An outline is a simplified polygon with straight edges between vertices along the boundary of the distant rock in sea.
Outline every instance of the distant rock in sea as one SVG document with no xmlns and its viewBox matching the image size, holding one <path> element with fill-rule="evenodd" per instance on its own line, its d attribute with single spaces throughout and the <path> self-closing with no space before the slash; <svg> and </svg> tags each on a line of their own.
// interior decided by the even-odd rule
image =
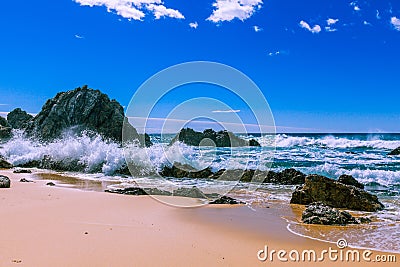
<svg viewBox="0 0 400 267">
<path fill-rule="evenodd" d="M 7 115 L 7 120 L 10 126 L 14 129 L 22 129 L 26 127 L 27 122 L 29 122 L 32 118 L 33 120 L 33 116 L 29 114 L 25 111 L 21 110 L 20 108 L 16 108 Z"/>
<path fill-rule="evenodd" d="M 393 150 L 389 153 L 387 154 L 390 155 L 400 155 L 400 147 L 397 148 Z"/>
<path fill-rule="evenodd" d="M 232 147 L 255 146 L 261 146 L 256 140 L 252 139 L 248 141 L 240 138 L 236 136 L 231 132 L 225 131 L 219 131 L 217 132 L 211 129 L 207 129 L 202 132 L 197 132 L 190 128 L 184 128 L 174 137 L 170 144 L 172 144 L 178 141 L 182 142 L 188 145 L 195 146 L 203 145 L 204 146 L 212 146 L 214 143 L 216 147 Z"/>
<path fill-rule="evenodd" d="M 378 197 L 352 185 L 347 185 L 320 175 L 310 175 L 305 178 L 305 183 L 293 192 L 290 203 L 307 205 L 316 202 L 321 202 L 329 206 L 336 208 L 342 208 L 361 211 L 367 211 L 371 212 L 380 210 L 384 208 L 383 204 L 379 202 Z"/>
<path fill-rule="evenodd" d="M 51 141 L 61 136 L 64 131 L 72 131 L 79 134 L 83 131 L 91 131 L 99 134 L 105 138 L 120 142 L 122 141 L 122 132 L 124 121 L 126 124 L 124 130 L 126 135 L 133 139 L 137 139 L 141 140 L 135 128 L 128 123 L 128 119 L 124 115 L 124 111 L 122 106 L 115 100 L 110 100 L 108 96 L 98 90 L 89 89 L 86 85 L 70 91 L 58 93 L 54 98 L 48 100 L 42 108 L 39 114 L 29 121 L 25 130 L 26 134 L 46 141 Z M 150 146 L 151 144 L 149 137 L 145 135 L 146 145 Z"/>
</svg>

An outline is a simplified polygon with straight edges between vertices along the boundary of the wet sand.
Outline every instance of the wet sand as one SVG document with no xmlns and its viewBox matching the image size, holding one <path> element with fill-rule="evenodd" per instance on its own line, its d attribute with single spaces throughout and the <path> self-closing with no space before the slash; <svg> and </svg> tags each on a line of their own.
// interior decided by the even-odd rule
<svg viewBox="0 0 400 267">
<path fill-rule="evenodd" d="M 257 259 L 257 252 L 267 245 L 270 250 L 314 249 L 319 252 L 330 247 L 337 249 L 336 245 L 308 239 L 291 233 L 286 229 L 287 223 L 283 217 L 296 218 L 301 207 L 271 203 L 268 208 L 256 208 L 252 210 L 245 206 L 210 205 L 202 208 L 176 208 L 161 203 L 148 196 L 129 196 L 105 193 L 95 186 L 95 191 L 90 181 L 89 191 L 79 190 L 65 186 L 46 187 L 46 180 L 35 180 L 35 183 L 19 183 L 20 178 L 35 179 L 35 174 L 13 174 L 11 170 L 1 170 L 0 174 L 10 177 L 12 184 L 10 189 L 0 189 L 0 266 L 217 266 L 283 266 L 287 265 L 298 266 L 351 266 L 378 265 L 371 262 L 350 263 L 325 261 L 316 263 L 295 263 L 281 262 L 275 258 L 271 263 L 269 259 L 263 263 Z M 46 179 L 56 180 L 56 183 L 67 184 L 67 181 L 61 182 L 59 177 L 48 175 Z M 191 199 L 173 197 L 178 202 L 196 201 Z M 398 266 L 398 263 L 380 263 L 379 266 Z"/>
</svg>

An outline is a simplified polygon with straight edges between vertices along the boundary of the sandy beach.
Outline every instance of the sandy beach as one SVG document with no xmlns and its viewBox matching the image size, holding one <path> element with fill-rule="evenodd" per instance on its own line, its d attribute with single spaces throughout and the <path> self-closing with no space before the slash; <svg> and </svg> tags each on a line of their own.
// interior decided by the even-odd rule
<svg viewBox="0 0 400 267">
<path fill-rule="evenodd" d="M 269 249 L 301 250 L 310 249 L 320 251 L 329 247 L 337 248 L 335 244 L 330 244 L 309 239 L 294 235 L 286 229 L 286 222 L 281 216 L 295 216 L 296 208 L 283 209 L 277 205 L 272 205 L 267 209 L 254 211 L 244 206 L 239 207 L 210 205 L 202 208 L 176 208 L 161 203 L 147 196 L 142 197 L 121 195 L 59 187 L 48 187 L 45 180 L 37 180 L 33 183 L 19 183 L 20 178 L 31 178 L 32 174 L 13 174 L 11 170 L 2 170 L 0 174 L 10 177 L 12 184 L 10 189 L 0 189 L 0 227 L 1 231 L 0 252 L 0 266 L 217 266 L 261 266 L 291 265 L 305 266 L 301 263 L 280 262 L 276 259 L 272 262 L 258 260 L 257 253 L 267 245 Z M 312 265 L 331 266 L 336 263 L 325 260 Z M 367 263 L 339 262 L 338 265 L 359 266 Z M 396 266 L 396 263 L 382 263 L 382 266 Z M 188 201 L 188 199 L 177 199 L 175 201 Z"/>
</svg>

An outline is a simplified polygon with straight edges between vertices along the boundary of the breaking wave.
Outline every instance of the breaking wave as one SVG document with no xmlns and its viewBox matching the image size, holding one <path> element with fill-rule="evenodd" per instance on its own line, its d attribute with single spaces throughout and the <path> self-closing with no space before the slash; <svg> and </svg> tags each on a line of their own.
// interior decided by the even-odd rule
<svg viewBox="0 0 400 267">
<path fill-rule="evenodd" d="M 364 148 L 387 149 L 394 149 L 400 146 L 400 140 L 384 140 L 377 137 L 371 137 L 366 140 L 354 139 L 343 137 L 339 137 L 331 135 L 320 137 L 298 136 L 293 136 L 282 134 L 280 134 L 275 136 L 276 145 L 278 148 L 282 148 L 306 146 L 310 146 L 330 148 Z M 261 138 L 261 143 L 270 143 L 270 137 L 266 136 Z"/>
</svg>

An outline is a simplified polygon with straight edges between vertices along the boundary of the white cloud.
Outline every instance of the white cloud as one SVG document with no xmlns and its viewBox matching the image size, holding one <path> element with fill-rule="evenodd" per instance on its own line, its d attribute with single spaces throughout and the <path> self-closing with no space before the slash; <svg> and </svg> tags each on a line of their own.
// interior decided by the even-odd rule
<svg viewBox="0 0 400 267">
<path fill-rule="evenodd" d="M 362 9 L 358 6 L 357 2 L 352 2 L 351 1 L 350 6 L 352 6 L 355 11 L 359 11 Z"/>
<path fill-rule="evenodd" d="M 287 56 L 291 53 L 290 52 L 289 50 L 276 50 L 278 51 L 273 51 L 268 53 L 268 56 L 272 57 L 277 56 Z"/>
<path fill-rule="evenodd" d="M 214 0 L 216 1 L 213 5 L 214 9 L 212 14 L 206 19 L 215 23 L 226 21 L 230 21 L 236 18 L 242 21 L 246 20 L 253 15 L 255 11 L 260 9 L 263 3 L 262 0 Z"/>
<path fill-rule="evenodd" d="M 198 25 L 198 23 L 196 22 L 191 22 L 193 23 L 189 23 L 189 26 L 192 28 L 197 29 Z"/>
<path fill-rule="evenodd" d="M 162 17 L 167 17 L 179 19 L 184 19 L 184 16 L 177 10 L 175 10 L 170 8 L 166 8 L 164 5 L 160 4 L 150 4 L 146 6 L 148 10 L 153 11 L 154 15 L 156 19 L 160 19 Z"/>
<path fill-rule="evenodd" d="M 253 28 L 255 32 L 259 32 L 263 30 L 263 29 L 258 26 L 253 26 Z"/>
<path fill-rule="evenodd" d="M 321 29 L 320 25 L 314 25 L 312 29 L 309 24 L 306 22 L 302 20 L 299 24 L 300 26 L 301 27 L 313 33 L 317 33 L 321 32 Z"/>
<path fill-rule="evenodd" d="M 381 19 L 379 10 L 376 10 L 376 17 L 377 19 Z"/>
<path fill-rule="evenodd" d="M 178 10 L 167 8 L 161 0 L 73 0 L 83 6 L 105 6 L 108 12 L 115 12 L 119 15 L 130 20 L 142 20 L 145 16 L 145 12 L 149 11 L 153 13 L 156 19 L 160 19 L 162 17 L 168 17 L 180 19 L 184 19 L 184 17 Z"/>
<path fill-rule="evenodd" d="M 80 39 L 84 39 L 84 37 L 80 35 L 76 34 L 75 33 L 75 38 Z"/>
<path fill-rule="evenodd" d="M 391 19 L 391 23 L 396 30 L 399 31 L 400 31 L 400 19 L 396 17 L 392 17 Z"/>
<path fill-rule="evenodd" d="M 327 18 L 327 23 L 328 25 L 332 25 L 336 24 L 339 20 L 340 19 L 335 19 L 329 18 L 328 20 Z"/>
<path fill-rule="evenodd" d="M 364 19 L 363 24 L 367 26 L 372 26 L 372 24 L 367 21 L 366 22 Z"/>
<path fill-rule="evenodd" d="M 238 113 L 242 110 L 235 110 L 229 109 L 231 110 L 213 110 L 212 113 Z"/>
<path fill-rule="evenodd" d="M 335 32 L 338 30 L 335 28 L 333 28 L 329 26 L 326 26 L 325 29 L 327 32 Z"/>
<path fill-rule="evenodd" d="M 271 56 L 277 56 L 281 54 L 281 52 L 279 51 L 275 51 L 277 52 L 269 52 L 268 55 Z"/>
</svg>

